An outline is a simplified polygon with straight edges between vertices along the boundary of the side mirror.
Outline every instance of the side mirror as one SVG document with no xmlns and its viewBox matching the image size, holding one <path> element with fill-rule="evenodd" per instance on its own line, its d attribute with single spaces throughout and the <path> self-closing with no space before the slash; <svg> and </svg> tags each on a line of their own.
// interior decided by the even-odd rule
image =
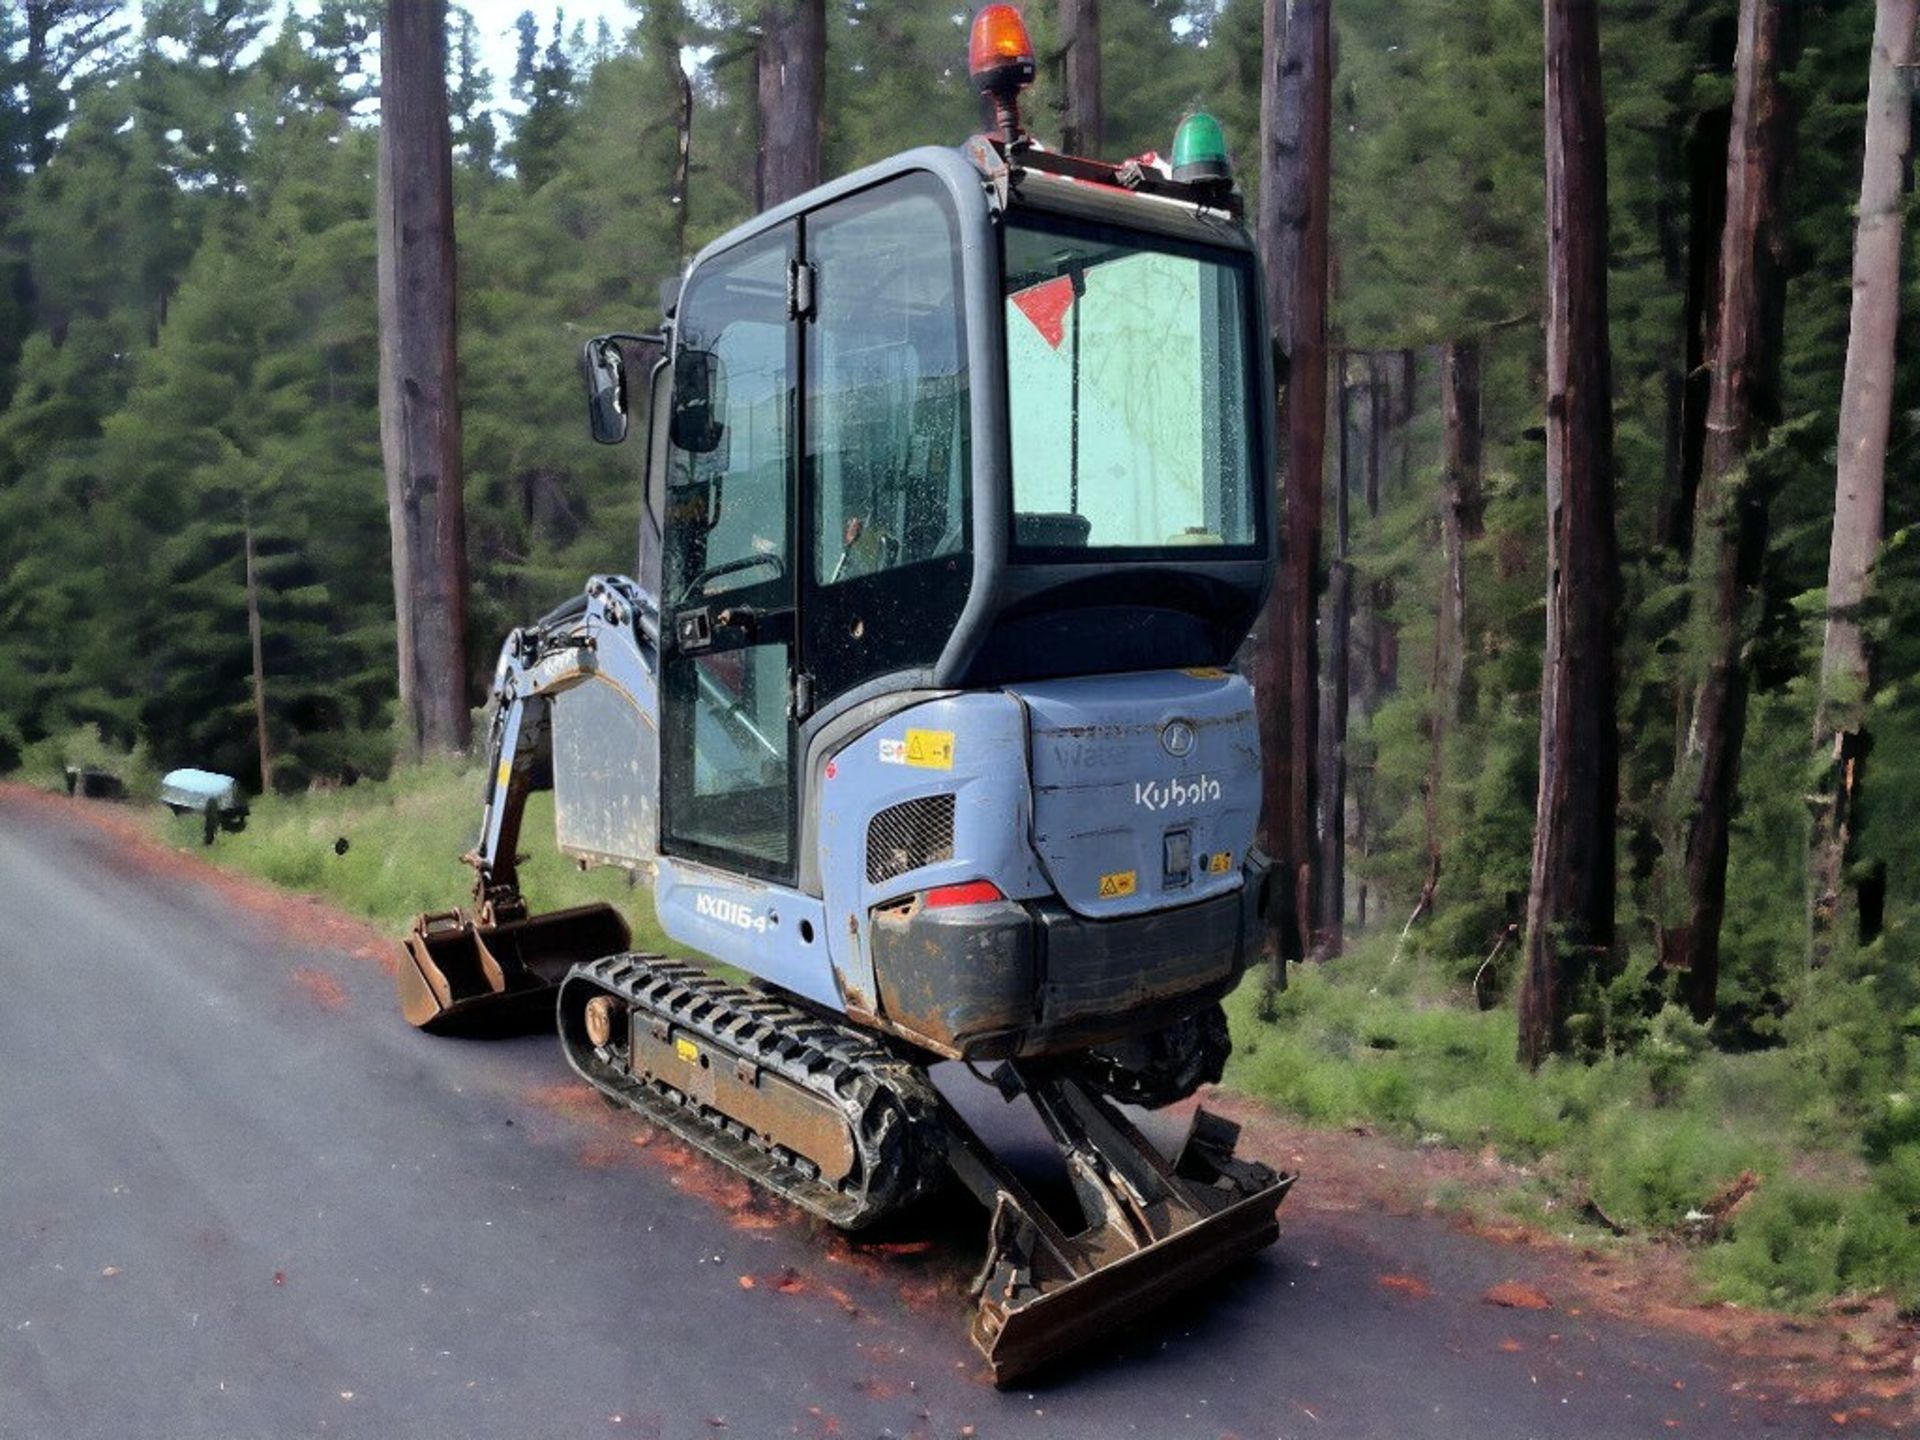
<svg viewBox="0 0 1920 1440">
<path fill-rule="evenodd" d="M 670 425 L 670 437 L 675 447 L 691 454 L 707 454 L 719 449 L 726 426 L 717 418 L 725 409 L 725 383 L 723 366 L 711 352 L 697 349 L 682 349 L 675 363 Z"/>
<path fill-rule="evenodd" d="M 593 439 L 600 444 L 617 444 L 624 440 L 628 431 L 627 391 L 625 365 L 618 343 L 612 337 L 600 337 L 587 341 L 582 353 L 582 368 L 587 387 L 590 424 Z"/>
</svg>

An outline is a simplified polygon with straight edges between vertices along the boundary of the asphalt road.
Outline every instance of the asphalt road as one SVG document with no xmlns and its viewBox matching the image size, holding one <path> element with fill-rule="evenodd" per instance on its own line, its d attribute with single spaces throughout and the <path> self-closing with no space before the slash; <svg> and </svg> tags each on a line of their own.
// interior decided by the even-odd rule
<svg viewBox="0 0 1920 1440">
<path fill-rule="evenodd" d="M 1528 1256 L 1425 1220 L 1282 1207 L 1282 1241 L 1197 1303 L 1178 1303 L 1031 1385 L 996 1393 L 968 1347 L 958 1278 L 977 1262 L 985 1218 L 957 1199 L 856 1247 L 586 1096 L 547 1039 L 463 1043 L 416 1035 L 399 1018 L 384 969 L 199 883 L 129 859 L 98 829 L 0 792 L 0 1437 L 609 1436 L 742 1440 L 782 1437 L 1347 1437 L 1738 1436 L 1827 1432 L 1825 1413 L 1751 1399 L 1729 1358 L 1697 1341 L 1560 1311 L 1501 1310 L 1481 1300 L 1489 1285 L 1527 1277 Z M 1014 1148 L 1027 1144 L 1020 1119 L 974 1086 L 967 1106 Z M 1382 1274 L 1418 1275 L 1428 1295 L 1381 1285 Z"/>
</svg>

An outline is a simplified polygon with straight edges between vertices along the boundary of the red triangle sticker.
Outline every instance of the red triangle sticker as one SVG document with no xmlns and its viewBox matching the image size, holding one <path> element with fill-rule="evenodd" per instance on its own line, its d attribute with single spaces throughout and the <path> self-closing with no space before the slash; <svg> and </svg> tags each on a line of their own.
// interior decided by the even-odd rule
<svg viewBox="0 0 1920 1440">
<path fill-rule="evenodd" d="M 1052 348 L 1058 350 L 1065 336 L 1065 316 L 1074 299 L 1071 276 L 1063 276 L 1017 292 L 1012 298 L 1015 304 Z"/>
</svg>

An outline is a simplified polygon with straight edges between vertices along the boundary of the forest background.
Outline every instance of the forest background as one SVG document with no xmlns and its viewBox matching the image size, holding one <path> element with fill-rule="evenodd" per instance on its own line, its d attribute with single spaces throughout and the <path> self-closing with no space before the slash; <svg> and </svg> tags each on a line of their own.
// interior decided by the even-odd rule
<svg viewBox="0 0 1920 1440">
<path fill-rule="evenodd" d="M 1340 773 L 1345 797 L 1319 820 L 1344 875 L 1287 992 L 1237 997 L 1235 1080 L 1307 1116 L 1501 1153 L 1529 1175 L 1520 1203 L 1608 1230 L 1700 1240 L 1707 1280 L 1735 1298 L 1801 1304 L 1860 1290 L 1920 1301 L 1920 835 L 1920 552 L 1916 487 L 1915 266 L 1903 274 L 1883 547 L 1862 620 L 1874 654 L 1869 727 L 1847 864 L 1848 921 L 1818 968 L 1807 957 L 1808 806 L 1823 784 L 1813 742 L 1874 3 L 1806 0 L 1780 78 L 1792 124 L 1779 216 L 1777 382 L 1742 493 L 1765 498 L 1743 594 L 1739 657 L 1748 684 L 1715 994 L 1697 1016 L 1659 954 L 1691 801 L 1674 782 L 1704 637 L 1689 568 L 1706 434 L 1706 375 L 1734 93 L 1737 0 L 1611 0 L 1601 6 L 1619 607 L 1618 941 L 1571 1014 L 1564 1055 L 1533 1075 L 1515 1067 L 1514 994 L 1534 832 L 1546 591 L 1545 270 L 1541 6 L 1533 0 L 1340 0 L 1333 17 L 1327 587 L 1323 774 Z M 472 787 L 437 770 L 396 772 L 393 598 L 379 428 L 375 261 L 379 6 L 332 0 L 291 18 L 267 0 L 0 1 L 0 771 L 112 759 L 126 772 L 191 764 L 257 777 L 244 549 L 254 540 L 275 791 L 248 843 L 256 866 L 310 885 L 343 815 L 381 806 L 351 864 L 389 866 L 446 846 L 444 810 Z M 527 13 L 510 77 L 488 74 L 473 16 L 453 10 L 449 42 L 474 698 L 499 636 L 601 572 L 631 568 L 639 510 L 630 456 L 595 450 L 584 427 L 574 358 L 585 336 L 652 324 L 660 281 L 756 206 L 755 5 L 654 0 L 616 26 Z M 1259 0 L 1101 0 L 1104 154 L 1164 150 L 1191 107 L 1218 115 L 1255 201 L 1263 8 Z M 823 167 L 830 176 L 918 143 L 953 144 L 980 126 L 964 63 L 967 15 L 906 0 L 834 0 L 827 8 Z M 1058 128 L 1066 82 L 1055 6 L 1027 7 L 1042 65 L 1033 111 L 1043 136 Z M 429 895 L 339 868 L 324 882 L 398 910 L 448 903 L 459 874 L 448 866 Z M 691 162 L 683 204 L 674 196 L 676 143 L 689 94 Z M 1444 643 L 1450 592 L 1461 600 L 1459 656 Z"/>
</svg>

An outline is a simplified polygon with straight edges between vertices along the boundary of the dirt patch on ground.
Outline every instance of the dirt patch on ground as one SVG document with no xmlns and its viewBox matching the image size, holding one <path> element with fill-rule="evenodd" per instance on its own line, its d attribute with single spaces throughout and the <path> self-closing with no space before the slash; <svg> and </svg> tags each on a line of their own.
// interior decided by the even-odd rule
<svg viewBox="0 0 1920 1440">
<path fill-rule="evenodd" d="M 1553 1309 L 1553 1301 L 1536 1287 L 1513 1281 L 1493 1285 L 1481 1297 L 1486 1303 L 1505 1308 L 1539 1311 Z"/>
<path fill-rule="evenodd" d="M 610 1106 L 584 1082 L 574 1080 L 532 1087 L 521 1092 L 531 1105 L 587 1127 L 590 1138 L 575 1148 L 575 1159 L 588 1168 L 601 1169 L 630 1164 L 645 1165 L 666 1172 L 673 1187 L 715 1206 L 733 1229 L 749 1232 L 769 1230 L 788 1223 L 805 1223 L 804 1213 L 756 1188 L 755 1184 L 642 1119 Z"/>
<path fill-rule="evenodd" d="M 224 904 L 264 919 L 290 941 L 345 952 L 378 964 L 390 975 L 396 972 L 399 939 L 313 899 L 218 867 L 208 860 L 170 848 L 159 840 L 131 807 L 108 802 L 79 800 L 0 780 L 0 816 L 13 811 L 58 823 L 86 825 L 111 843 L 101 848 L 101 858 L 109 867 L 210 887 Z"/>
<path fill-rule="evenodd" d="M 1431 1287 L 1417 1276 L 1401 1273 L 1386 1273 L 1377 1277 L 1376 1283 L 1382 1288 L 1412 1299 L 1425 1299 L 1431 1297 Z"/>
<path fill-rule="evenodd" d="M 289 974 L 290 982 L 320 1008 L 330 1011 L 342 1011 L 349 1004 L 346 989 L 335 976 L 311 967 L 299 967 Z"/>
<path fill-rule="evenodd" d="M 1214 1089 L 1203 1097 L 1207 1107 L 1242 1125 L 1242 1153 L 1304 1176 L 1287 1205 L 1326 1212 L 1382 1211 L 1400 1215 L 1434 1214 L 1461 1231 L 1526 1250 L 1536 1283 L 1497 1286 L 1484 1297 L 1489 1303 L 1604 1315 L 1693 1336 L 1738 1357 L 1742 1371 L 1752 1377 L 1736 1386 L 1753 1400 L 1779 1399 L 1825 1410 L 1835 1424 L 1904 1428 L 1920 1422 L 1920 1325 L 1902 1318 L 1891 1299 L 1837 1303 L 1821 1314 L 1796 1316 L 1703 1300 L 1688 1246 L 1649 1238 L 1616 1239 L 1597 1229 L 1579 1229 L 1570 1215 L 1566 1232 L 1513 1220 L 1485 1218 L 1503 1194 L 1520 1191 L 1528 1176 L 1489 1150 L 1474 1155 L 1441 1147 L 1413 1147 L 1366 1133 L 1313 1131 L 1293 1124 L 1248 1097 Z M 1483 1207 L 1479 1213 L 1448 1212 L 1435 1197 L 1465 1190 Z"/>
</svg>

